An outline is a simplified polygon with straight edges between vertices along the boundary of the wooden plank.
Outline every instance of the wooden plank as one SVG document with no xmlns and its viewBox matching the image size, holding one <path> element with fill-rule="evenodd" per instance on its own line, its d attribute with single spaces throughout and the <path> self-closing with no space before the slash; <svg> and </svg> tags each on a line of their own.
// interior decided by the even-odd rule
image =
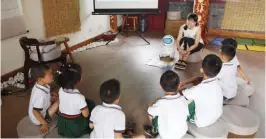
<svg viewBox="0 0 266 139">
<path fill-rule="evenodd" d="M 208 35 L 216 36 L 227 37 L 232 37 L 243 38 L 258 39 L 265 39 L 265 34 L 254 33 L 246 32 L 229 31 L 225 30 L 211 29 L 210 29 L 208 31 Z"/>
</svg>

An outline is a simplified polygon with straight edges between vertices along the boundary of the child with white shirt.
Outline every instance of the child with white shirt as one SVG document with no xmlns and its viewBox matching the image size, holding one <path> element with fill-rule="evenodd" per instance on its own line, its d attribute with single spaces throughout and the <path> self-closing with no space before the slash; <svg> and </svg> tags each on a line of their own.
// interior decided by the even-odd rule
<svg viewBox="0 0 266 139">
<path fill-rule="evenodd" d="M 77 138 L 87 134 L 91 132 L 92 131 L 89 127 L 89 123 L 90 113 L 95 106 L 95 103 L 91 100 L 85 99 L 84 94 L 83 96 L 77 88 L 77 84 L 80 83 L 81 79 L 82 70 L 79 64 L 67 64 L 61 66 L 60 69 L 57 74 L 56 80 L 58 85 L 61 87 L 59 91 L 59 109 L 58 128 L 58 132 L 60 136 L 71 138 Z"/>
<path fill-rule="evenodd" d="M 162 88 L 164 92 L 164 96 L 159 99 L 152 105 L 148 108 L 148 112 L 150 121 L 152 122 L 152 126 L 144 126 L 144 128 L 145 132 L 148 137 L 153 137 L 169 139 L 172 138 L 182 138 L 186 133 L 188 129 L 187 122 L 187 116 L 189 115 L 188 106 L 188 105 L 185 98 L 179 94 L 177 92 L 178 87 L 180 80 L 178 74 L 170 70 L 167 70 L 161 77 L 160 82 L 161 88 Z M 158 131 L 159 135 L 155 133 L 157 133 Z"/>
<path fill-rule="evenodd" d="M 235 77 L 237 70 L 237 65 L 230 61 L 235 57 L 236 52 L 234 47 L 229 45 L 230 46 L 227 46 L 225 45 L 221 47 L 219 54 L 223 62 L 221 70 L 217 76 L 217 77 L 220 81 L 223 92 L 224 100 L 229 99 L 231 99 L 235 97 L 237 93 L 237 89 L 236 76 Z"/>
<path fill-rule="evenodd" d="M 181 84 L 180 87 L 184 86 L 185 84 L 189 84 L 202 79 L 204 80 L 199 84 L 191 88 L 183 90 L 182 93 L 187 100 L 188 100 L 189 106 L 189 115 L 188 119 L 191 123 L 195 123 L 198 127 L 206 127 L 214 123 L 219 119 L 223 112 L 223 94 L 221 86 L 219 81 L 216 77 L 220 71 L 222 66 L 222 62 L 220 58 L 216 55 L 210 54 L 205 57 L 202 63 L 202 67 L 200 70 L 203 75 L 203 78 L 199 77 L 200 78 L 194 78 L 186 81 Z"/>
<path fill-rule="evenodd" d="M 121 108 L 118 104 L 120 99 L 120 83 L 119 81 L 115 79 L 111 79 L 111 80 L 106 81 L 101 85 L 100 90 L 100 97 L 102 101 L 102 104 L 95 107 L 92 112 L 91 114 L 90 123 L 90 127 L 94 129 L 93 130 L 90 136 L 90 138 L 123 138 L 122 132 L 123 134 L 125 131 L 126 124 L 126 120 L 125 115 Z"/>
<path fill-rule="evenodd" d="M 58 101 L 55 101 L 52 105 L 51 103 L 51 99 L 50 88 L 49 83 L 50 85 L 53 81 L 53 77 L 51 68 L 47 65 L 39 65 L 31 69 L 31 74 L 34 79 L 36 82 L 32 90 L 30 100 L 28 112 L 30 120 L 35 124 L 41 126 L 40 129 L 41 132 L 44 133 L 48 132 L 48 125 L 51 120 L 51 117 L 57 112 L 58 108 Z"/>
<path fill-rule="evenodd" d="M 235 64 L 236 66 L 237 64 L 237 70 L 240 74 L 243 79 L 248 83 L 246 84 L 250 84 L 251 82 L 248 78 L 240 65 L 239 61 L 238 60 L 236 54 L 230 62 Z M 232 38 L 227 38 L 223 40 L 222 43 L 223 46 L 227 46 L 231 45 L 232 46 L 236 49 L 237 49 L 237 41 Z"/>
</svg>

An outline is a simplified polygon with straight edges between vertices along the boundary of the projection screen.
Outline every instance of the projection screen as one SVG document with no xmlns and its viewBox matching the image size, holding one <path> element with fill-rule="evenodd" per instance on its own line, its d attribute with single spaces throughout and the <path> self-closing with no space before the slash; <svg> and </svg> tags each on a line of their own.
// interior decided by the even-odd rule
<svg viewBox="0 0 266 139">
<path fill-rule="evenodd" d="M 158 7 L 159 5 L 159 0 L 94 0 L 94 14 L 150 14 L 154 13 L 155 14 L 160 12 Z"/>
</svg>

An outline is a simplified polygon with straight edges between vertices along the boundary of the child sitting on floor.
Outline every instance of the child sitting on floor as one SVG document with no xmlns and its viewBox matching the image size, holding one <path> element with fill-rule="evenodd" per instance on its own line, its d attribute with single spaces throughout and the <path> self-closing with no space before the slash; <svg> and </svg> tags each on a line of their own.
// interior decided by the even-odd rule
<svg viewBox="0 0 266 139">
<path fill-rule="evenodd" d="M 39 65 L 31 69 L 31 74 L 32 76 L 36 82 L 32 90 L 30 100 L 28 112 L 30 120 L 35 124 L 37 125 L 41 125 L 40 132 L 44 133 L 48 132 L 48 125 L 51 120 L 51 117 L 57 112 L 58 108 L 58 101 L 55 101 L 51 106 L 51 99 L 50 88 L 49 84 L 53 82 L 53 78 L 52 71 L 50 67 L 46 65 Z"/>
<path fill-rule="evenodd" d="M 125 130 L 125 124 L 126 118 L 125 120 L 125 115 L 121 108 L 118 104 L 120 99 L 120 83 L 119 81 L 115 79 L 111 79 L 111 80 L 106 81 L 101 85 L 100 90 L 100 97 L 102 101 L 102 104 L 95 107 L 91 114 L 90 123 L 90 128 L 94 128 L 90 136 L 92 138 L 123 138 L 122 132 L 123 134 Z"/>
<path fill-rule="evenodd" d="M 199 84 L 191 88 L 183 90 L 182 93 L 188 101 L 189 105 L 189 115 L 188 119 L 191 123 L 195 123 L 198 127 L 205 127 L 210 125 L 214 123 L 219 119 L 222 114 L 223 110 L 223 95 L 221 86 L 219 81 L 216 77 L 220 71 L 222 66 L 222 62 L 220 58 L 216 55 L 210 54 L 205 57 L 202 63 L 202 67 L 200 70 L 203 75 L 203 81 Z M 194 78 L 194 79 L 183 82 L 181 86 L 191 83 L 196 80 L 199 82 L 200 78 Z"/>
<path fill-rule="evenodd" d="M 235 56 L 235 48 L 232 46 L 222 46 L 219 53 L 220 57 L 221 58 L 223 62 L 221 70 L 217 76 L 217 77 L 220 81 L 223 92 L 224 100 L 229 99 L 231 99 L 235 97 L 237 93 L 237 86 L 236 79 L 237 65 L 233 64 L 235 63 L 230 62 Z"/>
<path fill-rule="evenodd" d="M 61 87 L 59 91 L 59 103 L 60 101 L 59 108 L 58 131 L 59 135 L 70 138 L 77 138 L 82 136 L 91 132 L 91 129 L 89 129 L 89 121 L 90 113 L 95 106 L 95 103 L 91 100 L 89 100 L 85 99 L 84 95 L 81 94 L 77 88 L 77 84 L 80 83 L 81 79 L 82 70 L 79 64 L 68 64 L 60 67 L 60 69 L 58 72 L 57 78 L 56 80 L 58 85 Z"/>
<path fill-rule="evenodd" d="M 109 79 L 111 80 L 106 81 L 101 85 L 100 90 L 100 97 L 102 101 L 102 104 L 95 107 L 92 112 L 91 115 L 90 122 L 90 126 L 93 130 L 90 136 L 90 138 L 121 138 L 125 137 L 134 138 L 144 138 L 144 136 L 142 135 L 136 135 L 132 132 L 131 131 L 125 134 L 123 134 L 126 130 L 126 120 L 125 115 L 121 108 L 118 104 L 120 100 L 120 83 L 118 80 L 114 79 Z"/>
<path fill-rule="evenodd" d="M 248 83 L 246 84 L 250 84 L 251 82 L 247 77 L 245 73 L 240 65 L 239 61 L 238 60 L 236 54 L 230 62 L 235 64 L 236 66 L 237 64 L 237 70 L 245 81 Z M 236 40 L 235 40 L 231 38 L 227 38 L 222 41 L 222 45 L 226 46 L 230 45 L 234 47 L 236 49 L 237 49 L 237 45 L 238 45 Z"/>
<path fill-rule="evenodd" d="M 156 132 L 158 131 L 159 135 L 157 138 L 166 138 L 164 139 L 173 138 L 179 138 L 183 137 L 186 133 L 188 129 L 187 122 L 187 118 L 189 114 L 188 107 L 187 103 L 185 98 L 177 93 L 178 86 L 180 81 L 178 74 L 170 70 L 167 70 L 161 77 L 160 82 L 161 88 L 162 88 L 164 92 L 164 96 L 159 99 L 151 106 L 148 109 L 149 118 L 153 125 L 154 126 L 145 126 L 144 129 L 146 134 L 150 137 L 156 137 Z"/>
</svg>

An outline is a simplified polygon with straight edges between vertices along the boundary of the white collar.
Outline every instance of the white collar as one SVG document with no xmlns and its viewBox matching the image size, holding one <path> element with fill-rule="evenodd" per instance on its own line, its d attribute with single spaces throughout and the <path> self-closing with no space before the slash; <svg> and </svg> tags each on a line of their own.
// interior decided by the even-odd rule
<svg viewBox="0 0 266 139">
<path fill-rule="evenodd" d="M 178 92 L 176 95 L 166 95 L 160 98 L 163 99 L 170 99 L 168 100 L 172 99 L 176 99 L 180 97 L 181 96 Z"/>
<path fill-rule="evenodd" d="M 122 109 L 119 105 L 115 104 L 108 104 L 103 102 L 102 105 L 103 107 L 112 108 L 120 110 L 122 110 Z"/>
<path fill-rule="evenodd" d="M 209 83 L 214 81 L 218 79 L 215 77 L 212 78 L 210 78 L 202 81 L 202 83 Z"/>
<path fill-rule="evenodd" d="M 223 66 L 232 66 L 234 64 L 230 61 L 228 62 L 223 62 Z"/>
<path fill-rule="evenodd" d="M 78 89 L 63 89 L 62 87 L 62 89 L 65 93 L 76 94 L 80 94 L 80 93 Z"/>
<path fill-rule="evenodd" d="M 48 85 L 43 86 L 36 83 L 35 85 L 37 89 L 41 90 L 47 94 L 50 92 L 50 86 Z"/>
</svg>

